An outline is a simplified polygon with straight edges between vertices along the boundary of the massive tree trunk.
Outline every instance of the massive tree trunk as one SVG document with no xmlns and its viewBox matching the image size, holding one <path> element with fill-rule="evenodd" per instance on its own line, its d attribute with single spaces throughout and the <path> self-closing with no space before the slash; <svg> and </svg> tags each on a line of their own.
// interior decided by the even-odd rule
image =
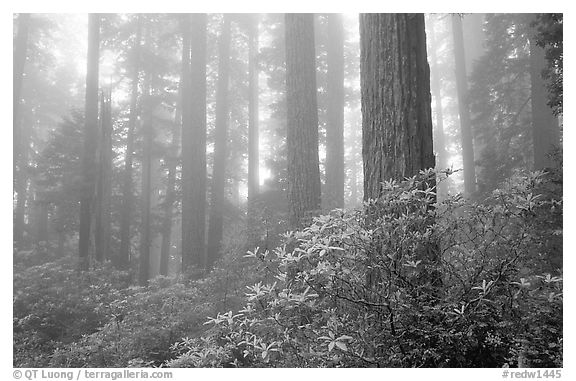
<svg viewBox="0 0 576 381">
<path fill-rule="evenodd" d="M 438 47 L 435 37 L 434 28 L 435 23 L 431 22 L 429 30 L 430 43 L 431 47 L 430 51 L 431 67 L 431 86 L 432 96 L 434 96 L 436 124 L 434 131 L 434 144 L 437 155 L 437 169 L 443 170 L 448 168 L 448 164 L 445 137 L 444 132 L 442 99 L 440 77 L 440 70 L 438 66 L 438 60 L 436 55 L 436 51 Z M 446 180 L 438 184 L 439 193 L 446 194 Z"/>
<path fill-rule="evenodd" d="M 314 35 L 314 20 L 312 14 L 286 14 L 285 18 L 286 48 L 286 88 L 287 110 L 287 142 L 288 196 L 289 202 L 290 224 L 293 228 L 297 228 L 307 214 L 320 209 L 321 198 L 318 147 L 318 121 Z"/>
<path fill-rule="evenodd" d="M 206 262 L 205 253 L 206 176 L 206 84 L 207 16 L 203 14 L 183 15 L 182 25 L 183 31 L 183 45 L 181 88 L 182 100 L 182 244 L 182 267 L 184 273 L 194 267 L 199 270 L 204 267 Z M 191 57 L 190 51 L 194 52 Z"/>
<path fill-rule="evenodd" d="M 361 53 L 361 87 L 364 172 L 364 200 L 373 199 L 380 195 L 382 182 L 416 175 L 420 170 L 433 167 L 435 163 L 432 142 L 432 131 L 429 69 L 427 63 L 424 18 L 423 14 L 362 14 L 360 18 Z"/>
<path fill-rule="evenodd" d="M 25 145 L 21 133 L 21 126 L 20 105 L 22 94 L 22 86 L 26 61 L 30 19 L 30 14 L 19 14 L 18 19 L 18 31 L 14 42 L 13 65 L 13 165 L 14 187 L 17 199 L 14 216 L 13 237 L 16 245 L 20 246 L 22 242 L 24 229 L 25 196 L 26 190 L 26 169 L 27 165 Z"/>
<path fill-rule="evenodd" d="M 93 200 L 97 170 L 96 172 L 95 160 L 98 137 L 98 85 L 99 63 L 100 25 L 100 14 L 89 14 L 88 31 L 88 44 L 87 65 L 85 111 L 84 144 L 82 163 L 84 177 L 82 194 L 80 202 L 79 252 L 79 268 L 82 270 L 89 270 L 89 256 L 91 244 L 90 238 L 92 213 L 91 208 L 91 204 Z"/>
<path fill-rule="evenodd" d="M 542 77 L 542 71 L 547 67 L 544 50 L 536 44 L 535 37 L 529 38 L 530 54 L 530 74 L 531 96 L 532 118 L 532 127 L 534 158 L 534 170 L 540 170 L 552 167 L 557 165 L 550 156 L 554 148 L 559 146 L 559 141 L 560 133 L 558 121 L 553 114 L 552 109 L 547 103 L 547 91 L 545 83 Z M 537 33 L 532 28 L 532 34 Z"/>
<path fill-rule="evenodd" d="M 363 126 L 364 188 L 364 200 L 375 199 L 381 195 L 382 183 L 392 179 L 399 180 L 416 175 L 423 169 L 433 168 L 435 164 L 433 149 L 430 86 L 430 75 L 427 59 L 424 14 L 363 14 L 360 19 L 361 57 L 361 94 Z M 372 266 L 379 251 L 377 249 L 370 252 L 367 264 L 366 283 L 368 287 L 377 287 L 381 274 L 377 268 Z M 432 264 L 438 260 L 438 249 L 432 245 L 414 255 L 418 258 Z M 423 282 L 435 286 L 439 284 L 441 277 L 432 269 L 421 273 Z M 366 220 L 368 226 L 374 223 L 369 210 Z M 434 220 L 430 215 L 429 224 Z"/>
<path fill-rule="evenodd" d="M 138 90 L 140 63 L 141 23 L 140 16 L 137 16 L 136 27 L 136 34 L 132 49 L 132 61 L 133 69 L 131 81 L 131 94 L 130 111 L 128 125 L 125 161 L 125 171 L 123 179 L 122 193 L 123 193 L 120 222 L 120 237 L 121 241 L 117 267 L 127 269 L 130 261 L 130 243 L 131 239 L 130 232 L 132 201 L 132 183 L 133 163 L 134 137 L 135 129 L 138 117 L 138 111 L 137 107 L 138 101 Z"/>
<path fill-rule="evenodd" d="M 221 242 L 223 235 L 223 209 L 225 198 L 226 168 L 227 148 L 227 132 L 229 121 L 228 87 L 229 81 L 230 39 L 230 19 L 228 15 L 224 15 L 222 31 L 219 41 L 219 57 L 218 78 L 216 100 L 215 138 L 214 151 L 214 158 L 211 199 L 211 206 L 208 233 L 208 241 L 207 268 L 210 269 L 218 258 L 220 254 Z"/>
<path fill-rule="evenodd" d="M 178 159 L 178 153 L 180 142 L 181 110 L 181 106 L 179 103 L 176 108 L 175 117 L 172 133 L 171 149 L 166 158 L 168 165 L 168 170 L 166 194 L 164 202 L 164 213 L 162 227 L 162 238 L 160 256 L 160 262 L 159 271 L 160 275 L 167 276 L 168 272 L 171 242 L 172 228 L 173 210 L 176 199 L 176 170 Z"/>
<path fill-rule="evenodd" d="M 463 36 L 462 27 L 462 23 L 460 15 L 452 15 L 452 27 L 454 47 L 455 66 L 458 101 L 463 160 L 464 178 L 464 192 L 468 197 L 476 191 L 476 181 L 473 140 L 472 136 L 468 96 L 468 90 Z"/>
<path fill-rule="evenodd" d="M 325 202 L 329 209 L 344 207 L 344 182 L 345 178 L 344 157 L 344 30 L 342 16 L 338 14 L 329 14 L 328 19 L 328 28 L 327 55 L 328 66 L 327 73 L 327 116 L 326 139 L 326 198 Z"/>
</svg>

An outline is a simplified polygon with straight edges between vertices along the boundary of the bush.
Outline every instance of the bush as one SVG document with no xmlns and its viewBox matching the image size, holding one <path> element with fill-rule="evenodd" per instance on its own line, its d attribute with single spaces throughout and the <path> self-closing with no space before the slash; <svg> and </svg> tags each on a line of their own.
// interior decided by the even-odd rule
<svg viewBox="0 0 576 381">
<path fill-rule="evenodd" d="M 536 173 L 519 177 L 481 202 L 467 201 L 456 195 L 436 204 L 433 172 L 429 171 L 403 182 L 387 182 L 381 198 L 365 204 L 363 211 L 335 212 L 318 218 L 303 230 L 286 234 L 284 243 L 272 251 L 250 251 L 247 256 L 257 259 L 269 278 L 248 288 L 244 308 L 208 319 L 212 329 L 204 338 L 188 339 L 172 347 L 176 357 L 168 366 L 222 366 L 355 367 L 360 366 L 397 367 L 493 367 L 527 365 L 543 367 L 562 366 L 562 276 L 554 259 L 560 256 L 558 242 L 562 235 L 562 199 L 557 187 L 550 187 L 551 175 Z"/>
</svg>

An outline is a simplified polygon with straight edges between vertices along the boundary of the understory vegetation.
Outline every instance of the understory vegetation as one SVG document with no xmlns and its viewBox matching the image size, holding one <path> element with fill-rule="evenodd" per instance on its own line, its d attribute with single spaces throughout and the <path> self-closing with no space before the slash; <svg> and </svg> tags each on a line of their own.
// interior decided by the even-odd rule
<svg viewBox="0 0 576 381">
<path fill-rule="evenodd" d="M 239 242 L 239 237 L 253 237 L 259 234 L 230 234 L 225 240 L 222 259 L 210 274 L 198 280 L 184 275 L 176 277 L 155 277 L 147 287 L 132 286 L 135 273 L 116 270 L 109 264 L 83 272 L 78 271 L 72 246 L 61 253 L 43 244 L 14 254 L 14 366 L 19 367 L 390 367 L 488 367 L 517 366 L 562 367 L 562 308 L 562 183 L 560 170 L 517 174 L 482 200 L 471 200 L 455 195 L 436 201 L 436 173 L 429 171 L 401 182 L 388 182 L 381 197 L 353 210 L 335 210 L 317 217 L 304 229 L 281 234 L 258 225 L 251 228 L 258 232 L 267 231 L 265 242 Z"/>
</svg>

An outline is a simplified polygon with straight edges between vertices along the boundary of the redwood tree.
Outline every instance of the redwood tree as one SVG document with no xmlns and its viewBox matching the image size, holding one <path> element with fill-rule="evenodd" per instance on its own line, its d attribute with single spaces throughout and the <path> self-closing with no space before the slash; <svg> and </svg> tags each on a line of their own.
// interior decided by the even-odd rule
<svg viewBox="0 0 576 381">
<path fill-rule="evenodd" d="M 218 70 L 218 77 L 216 99 L 216 112 L 214 144 L 214 158 L 211 193 L 211 205 L 208 232 L 207 263 L 207 268 L 211 268 L 219 255 L 223 233 L 223 209 L 225 198 L 227 143 L 227 134 L 229 119 L 228 86 L 229 82 L 230 48 L 231 33 L 230 28 L 230 16 L 225 14 L 223 19 L 222 30 L 218 45 L 218 55 L 219 59 Z"/>
<path fill-rule="evenodd" d="M 327 59 L 328 63 L 327 74 L 327 115 L 326 138 L 326 184 L 325 188 L 326 204 L 329 208 L 344 208 L 344 182 L 345 178 L 344 157 L 344 30 L 342 16 L 338 14 L 328 14 L 328 23 Z"/>
<path fill-rule="evenodd" d="M 141 16 L 138 15 L 136 19 L 136 32 L 131 52 L 132 68 L 130 110 L 129 115 L 125 158 L 124 165 L 125 169 L 124 172 L 122 188 L 122 201 L 120 223 L 120 248 L 118 260 L 118 264 L 120 268 L 127 268 L 130 260 L 130 243 L 131 239 L 130 232 L 132 201 L 132 183 L 133 163 L 134 137 L 136 125 L 138 117 L 138 93 L 140 62 L 141 26 Z"/>
<path fill-rule="evenodd" d="M 318 149 L 318 121 L 314 32 L 314 19 L 312 14 L 285 14 L 286 69 L 287 130 L 287 147 L 288 191 L 290 222 L 291 226 L 295 228 L 301 224 L 302 218 L 311 212 L 320 209 L 320 179 Z"/>
<path fill-rule="evenodd" d="M 20 244 L 23 238 L 24 226 L 25 192 L 26 194 L 26 156 L 21 131 L 21 126 L 20 105 L 22 94 L 22 86 L 24 75 L 24 70 L 26 62 L 30 19 L 30 14 L 23 13 L 18 15 L 18 30 L 14 41 L 13 64 L 13 167 L 14 185 L 17 199 L 14 217 L 13 238 L 16 244 Z"/>
<path fill-rule="evenodd" d="M 100 26 L 101 21 L 99 14 L 89 14 L 88 25 L 88 46 L 85 103 L 84 148 L 82 161 L 83 173 L 83 188 L 80 203 L 79 251 L 79 266 L 81 270 L 88 270 L 89 266 L 89 257 L 91 242 L 90 236 L 92 215 L 91 204 L 93 200 L 96 176 L 96 171 L 95 160 L 98 137 L 98 86 L 99 64 Z"/>
<path fill-rule="evenodd" d="M 182 104 L 182 266 L 184 271 L 189 270 L 192 266 L 202 269 L 205 265 L 206 171 L 206 84 L 207 16 L 204 14 L 184 15 L 182 21 L 183 45 L 181 84 Z"/>
<path fill-rule="evenodd" d="M 373 199 L 379 197 L 382 182 L 415 175 L 422 169 L 435 167 L 432 140 L 432 130 L 429 68 L 427 63 L 424 14 L 361 14 L 360 19 L 361 59 L 361 87 L 364 175 L 364 200 Z"/>
<path fill-rule="evenodd" d="M 452 26 L 454 49 L 456 79 L 461 137 L 464 177 L 464 193 L 469 196 L 476 191 L 476 180 L 473 139 L 472 137 L 470 113 L 468 95 L 468 83 L 466 69 L 464 43 L 461 16 L 456 14 L 452 16 Z"/>
</svg>

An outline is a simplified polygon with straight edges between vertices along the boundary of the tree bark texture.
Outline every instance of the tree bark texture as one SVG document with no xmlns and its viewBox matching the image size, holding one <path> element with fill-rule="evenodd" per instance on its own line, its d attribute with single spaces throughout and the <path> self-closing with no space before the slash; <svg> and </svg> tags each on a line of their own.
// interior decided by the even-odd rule
<svg viewBox="0 0 576 381">
<path fill-rule="evenodd" d="M 203 14 L 183 15 L 182 25 L 183 31 L 183 47 L 181 89 L 182 97 L 182 245 L 182 265 L 183 271 L 187 271 L 194 267 L 198 269 L 204 268 L 206 264 L 205 231 L 206 219 L 206 96 L 207 16 Z"/>
<path fill-rule="evenodd" d="M 345 179 L 344 156 L 344 28 L 341 14 L 328 14 L 328 23 L 327 60 L 328 64 L 327 73 L 327 116 L 326 139 L 326 184 L 325 188 L 326 204 L 329 209 L 344 207 L 344 183 Z"/>
<path fill-rule="evenodd" d="M 92 216 L 91 205 L 93 201 L 95 188 L 95 182 L 97 175 L 97 170 L 95 162 L 98 138 L 98 87 L 99 65 L 100 25 L 101 22 L 99 14 L 89 14 L 88 27 L 88 47 L 85 104 L 84 149 L 82 163 L 84 179 L 83 188 L 80 204 L 79 252 L 79 268 L 82 270 L 89 270 L 89 258 L 91 243 L 91 224 Z"/>
<path fill-rule="evenodd" d="M 131 94 L 130 111 L 128 125 L 125 161 L 125 169 L 123 178 L 122 193 L 122 201 L 120 223 L 120 248 L 118 260 L 118 267 L 124 269 L 128 268 L 130 260 L 131 237 L 130 233 L 132 202 L 133 152 L 134 150 L 134 137 L 138 116 L 138 94 L 140 63 L 141 25 L 141 18 L 137 15 L 136 26 L 136 33 L 132 49 L 132 60 L 133 69 L 131 81 Z"/>
<path fill-rule="evenodd" d="M 452 26 L 454 49 L 456 79 L 461 137 L 464 177 L 464 192 L 468 197 L 476 191 L 476 181 L 473 140 L 472 136 L 469 106 L 467 77 L 465 59 L 465 54 L 461 16 L 459 15 L 452 15 Z"/>
<path fill-rule="evenodd" d="M 230 16 L 224 15 L 222 33 L 220 37 L 218 50 L 219 54 L 218 77 L 216 100 L 216 109 L 215 132 L 214 157 L 210 217 L 209 219 L 208 236 L 207 269 L 211 269 L 220 255 L 221 243 L 223 235 L 223 209 L 225 198 L 226 168 L 227 148 L 227 133 L 229 121 L 229 107 L 228 92 L 229 76 L 230 54 L 230 40 L 231 36 L 230 25 Z"/>
<path fill-rule="evenodd" d="M 285 14 L 286 71 L 287 127 L 287 146 L 288 192 L 290 224 L 293 228 L 299 227 L 303 218 L 312 212 L 320 209 L 321 197 L 318 146 L 318 121 L 314 33 L 314 20 L 312 14 Z"/>
<path fill-rule="evenodd" d="M 435 167 L 432 139 L 432 130 L 429 63 L 427 63 L 424 14 L 361 14 L 360 19 L 361 57 L 361 88 L 364 172 L 364 200 L 379 198 L 382 182 L 416 175 L 420 170 Z"/>
</svg>

